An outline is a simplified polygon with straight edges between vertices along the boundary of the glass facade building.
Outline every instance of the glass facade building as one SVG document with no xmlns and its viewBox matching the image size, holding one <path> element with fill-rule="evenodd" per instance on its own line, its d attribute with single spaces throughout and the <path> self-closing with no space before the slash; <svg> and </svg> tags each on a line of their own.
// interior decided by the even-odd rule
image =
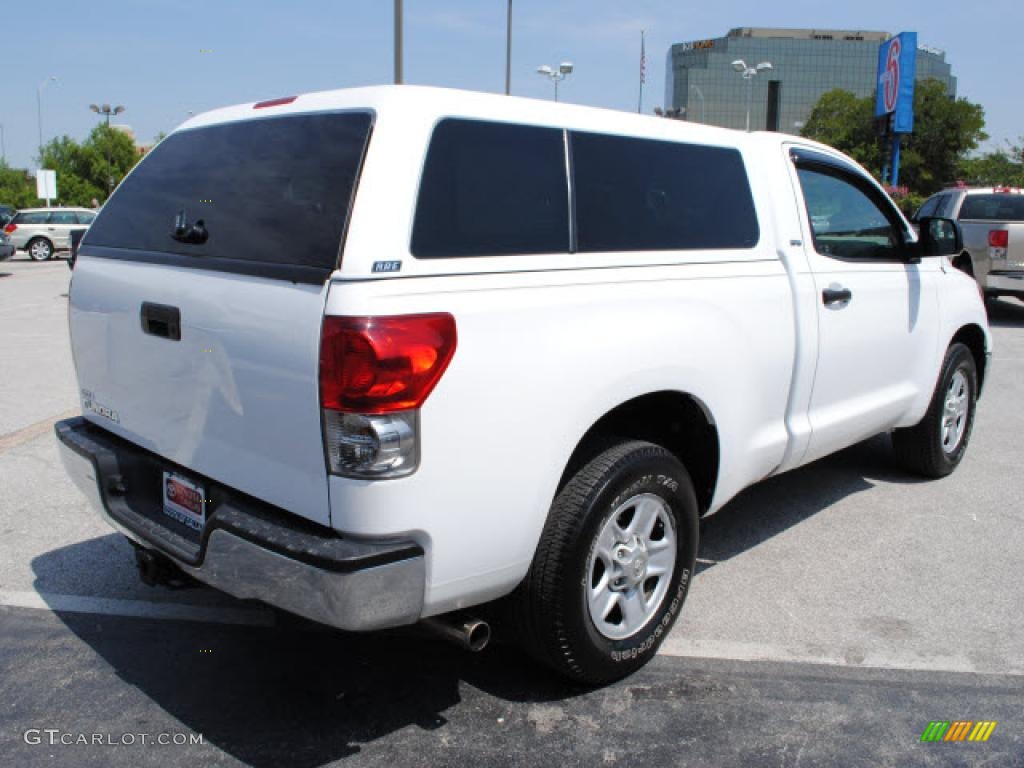
<svg viewBox="0 0 1024 768">
<path fill-rule="evenodd" d="M 749 95 L 751 128 L 798 133 L 822 94 L 837 88 L 848 90 L 861 97 L 875 95 L 879 44 L 892 37 L 889 33 L 874 31 L 745 28 L 729 30 L 725 37 L 674 44 L 668 51 L 665 102 L 666 109 L 679 110 L 687 120 L 738 129 L 745 129 Z M 916 58 L 917 80 L 935 78 L 944 83 L 951 97 L 956 95 L 956 81 L 943 51 L 919 44 Z M 746 81 L 731 65 L 741 59 L 751 68 L 762 62 L 770 62 L 773 67 Z"/>
</svg>

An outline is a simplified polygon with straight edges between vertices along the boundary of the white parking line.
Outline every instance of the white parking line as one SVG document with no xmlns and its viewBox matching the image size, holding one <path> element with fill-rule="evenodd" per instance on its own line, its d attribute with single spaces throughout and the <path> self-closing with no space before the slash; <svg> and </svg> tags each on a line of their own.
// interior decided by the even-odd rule
<svg viewBox="0 0 1024 768">
<path fill-rule="evenodd" d="M 961 656 L 919 655 L 903 655 L 886 651 L 872 650 L 865 653 L 854 652 L 844 653 L 819 647 L 785 646 L 723 640 L 699 640 L 671 634 L 660 647 L 658 654 L 671 657 L 702 658 L 719 660 L 785 662 L 845 667 L 980 674 L 994 674 L 991 670 L 979 669 L 969 658 Z M 999 670 L 998 675 L 1024 677 L 1024 668 Z"/>
<path fill-rule="evenodd" d="M 7 590 L 0 589 L 0 606 L 46 610 L 54 612 L 84 613 L 143 618 L 254 626 L 273 626 L 275 616 L 271 610 L 263 608 L 235 608 L 95 597 Z"/>
</svg>

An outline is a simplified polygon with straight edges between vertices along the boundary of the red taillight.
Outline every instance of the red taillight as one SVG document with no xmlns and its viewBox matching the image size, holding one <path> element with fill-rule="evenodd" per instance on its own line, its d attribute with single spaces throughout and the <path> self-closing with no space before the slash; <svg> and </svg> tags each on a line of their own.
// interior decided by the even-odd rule
<svg viewBox="0 0 1024 768">
<path fill-rule="evenodd" d="M 988 234 L 988 242 L 990 247 L 999 248 L 1008 248 L 1008 230 L 990 230 Z"/>
<path fill-rule="evenodd" d="M 268 108 L 268 107 L 279 106 L 292 103 L 296 100 L 297 96 L 291 96 L 258 102 L 253 105 L 253 109 Z"/>
<path fill-rule="evenodd" d="M 324 318 L 321 338 L 319 379 L 321 404 L 324 409 L 363 414 L 377 414 L 419 408 L 442 376 L 454 353 L 457 340 L 454 316 L 446 313 L 377 317 L 348 317 L 328 316 Z"/>
<path fill-rule="evenodd" d="M 4 229 L 5 232 L 9 234 L 17 230 L 17 225 L 13 223 L 8 223 Z"/>
</svg>

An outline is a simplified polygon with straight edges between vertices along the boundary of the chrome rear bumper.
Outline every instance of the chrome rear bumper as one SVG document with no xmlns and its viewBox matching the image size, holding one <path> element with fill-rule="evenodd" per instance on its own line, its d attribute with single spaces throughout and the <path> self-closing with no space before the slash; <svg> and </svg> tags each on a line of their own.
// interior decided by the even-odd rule
<svg viewBox="0 0 1024 768">
<path fill-rule="evenodd" d="M 1024 294 L 1024 271 L 1015 271 L 1011 272 L 989 272 L 985 278 L 985 285 L 984 289 L 986 293 L 1013 295 L 1020 295 Z"/>
<path fill-rule="evenodd" d="M 421 546 L 408 540 L 358 541 L 339 536 L 334 532 L 302 521 L 219 487 L 202 537 L 193 543 L 171 531 L 151 509 L 141 509 L 139 485 L 162 463 L 158 457 L 115 437 L 79 417 L 55 424 L 62 461 L 70 478 L 111 525 L 140 546 L 160 552 L 197 579 L 234 596 L 259 600 L 324 624 L 347 630 L 370 630 L 415 623 L 421 616 L 425 587 L 425 559 Z"/>
</svg>

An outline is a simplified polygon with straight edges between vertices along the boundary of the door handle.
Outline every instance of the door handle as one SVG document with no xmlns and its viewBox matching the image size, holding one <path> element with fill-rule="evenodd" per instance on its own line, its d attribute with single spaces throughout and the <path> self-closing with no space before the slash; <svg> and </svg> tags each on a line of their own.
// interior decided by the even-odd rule
<svg viewBox="0 0 1024 768">
<path fill-rule="evenodd" d="M 144 302 L 140 312 L 142 328 L 145 333 L 166 338 L 175 341 L 179 341 L 181 337 L 180 318 L 180 310 L 173 306 Z"/>
<path fill-rule="evenodd" d="M 822 294 L 823 302 L 826 306 L 838 303 L 842 303 L 849 302 L 852 298 L 852 293 L 849 289 L 841 288 L 838 289 L 828 288 L 823 290 Z"/>
</svg>

